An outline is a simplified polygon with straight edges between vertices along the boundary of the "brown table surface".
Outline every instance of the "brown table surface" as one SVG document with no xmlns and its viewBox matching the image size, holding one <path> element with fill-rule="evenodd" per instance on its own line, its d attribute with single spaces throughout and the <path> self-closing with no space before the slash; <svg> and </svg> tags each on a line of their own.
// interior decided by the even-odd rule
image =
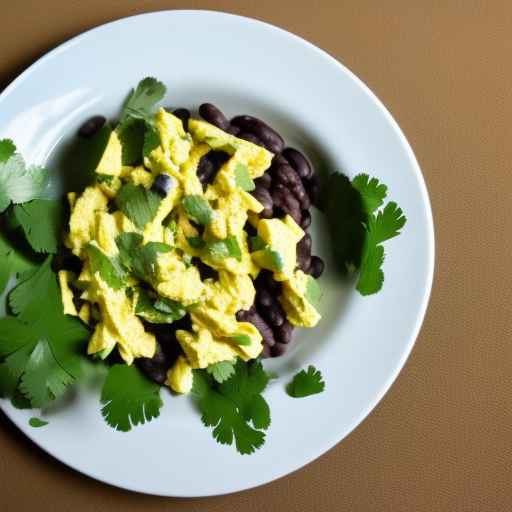
<svg viewBox="0 0 512 512">
<path fill-rule="evenodd" d="M 428 314 L 412 355 L 394 386 L 373 413 L 347 439 L 316 461 L 296 473 L 260 488 L 229 496 L 197 500 L 164 499 L 122 491 L 84 477 L 48 457 L 3 420 L 0 429 L 0 510 L 4 511 L 158 511 L 337 511 L 504 511 L 512 508 L 512 321 L 512 274 L 511 270 L 512 188 L 512 3 L 495 1 L 344 1 L 311 3 L 292 1 L 220 1 L 20 0 L 3 3 L 1 10 L 0 56 L 0 89 L 40 55 L 71 36 L 96 25 L 131 14 L 167 8 L 200 8 L 224 10 L 262 19 L 299 34 L 334 55 L 364 80 L 390 109 L 413 146 L 429 187 L 436 225 L 437 255 L 435 282 Z"/>
</svg>

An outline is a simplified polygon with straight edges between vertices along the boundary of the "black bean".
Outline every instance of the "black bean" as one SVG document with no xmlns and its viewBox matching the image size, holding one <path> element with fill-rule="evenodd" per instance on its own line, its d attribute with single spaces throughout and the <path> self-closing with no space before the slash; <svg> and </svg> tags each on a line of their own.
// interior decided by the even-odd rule
<svg viewBox="0 0 512 512">
<path fill-rule="evenodd" d="M 216 170 L 212 161 L 206 153 L 200 160 L 197 170 L 197 175 L 204 187 L 212 181 L 215 175 Z"/>
<path fill-rule="evenodd" d="M 289 163 L 287 159 L 282 155 L 284 154 L 275 154 L 272 160 L 272 164 L 277 166 L 282 164 L 285 165 L 289 165 Z"/>
<path fill-rule="evenodd" d="M 272 178 L 269 173 L 264 173 L 263 175 L 255 180 L 255 184 L 267 189 L 271 187 L 272 182 Z"/>
<path fill-rule="evenodd" d="M 267 358 L 271 357 L 271 350 L 269 346 L 265 344 L 264 343 L 262 352 L 261 354 L 263 358 Z"/>
<path fill-rule="evenodd" d="M 257 311 L 247 311 L 242 315 L 237 314 L 237 320 L 242 321 L 248 322 L 255 326 L 260 333 L 262 337 L 265 344 L 269 346 L 273 346 L 275 344 L 275 340 L 273 332 L 271 328 L 263 318 L 259 315 Z"/>
<path fill-rule="evenodd" d="M 289 346 L 283 343 L 277 343 L 270 349 L 271 357 L 279 357 L 283 356 L 286 352 Z"/>
<path fill-rule="evenodd" d="M 262 270 L 259 274 L 255 282 L 256 289 L 265 288 L 269 290 L 276 296 L 280 295 L 281 289 L 281 283 L 273 279 L 273 273 L 267 270 Z"/>
<path fill-rule="evenodd" d="M 275 337 L 277 342 L 280 343 L 288 344 L 292 341 L 294 328 L 292 324 L 287 320 L 285 320 L 282 325 L 276 328 L 274 332 Z"/>
<path fill-rule="evenodd" d="M 227 130 L 229 126 L 229 122 L 222 112 L 214 105 L 209 103 L 203 103 L 199 108 L 199 113 L 204 120 L 214 125 L 223 130 Z"/>
<path fill-rule="evenodd" d="M 300 204 L 291 191 L 281 184 L 279 184 L 272 190 L 272 198 L 274 205 L 278 207 L 284 214 L 288 214 L 294 219 L 296 223 L 300 224 L 301 220 L 301 209 Z"/>
<path fill-rule="evenodd" d="M 240 132 L 240 130 L 238 127 L 231 125 L 227 128 L 226 132 L 237 137 Z"/>
<path fill-rule="evenodd" d="M 136 359 L 137 366 L 148 378 L 163 386 L 166 380 L 168 371 L 171 366 L 171 363 L 158 342 L 157 344 L 155 353 L 152 358 L 140 358 Z"/>
<path fill-rule="evenodd" d="M 242 139 L 257 145 L 262 146 L 263 145 L 259 138 L 255 135 L 254 134 L 249 132 L 242 131 L 238 134 L 238 138 Z"/>
<path fill-rule="evenodd" d="M 315 279 L 320 277 L 322 275 L 325 268 L 325 264 L 324 262 L 320 257 L 316 256 L 312 256 L 311 261 L 311 265 L 309 271 L 309 272 Z"/>
<path fill-rule="evenodd" d="M 312 204 L 316 206 L 317 208 L 321 208 L 320 199 L 320 182 L 318 176 L 315 174 L 313 174 L 310 180 L 304 183 L 306 190 L 310 198 Z"/>
<path fill-rule="evenodd" d="M 305 189 L 302 181 L 297 172 L 289 165 L 279 165 L 275 171 L 275 175 L 278 181 L 290 189 L 300 203 L 303 210 L 309 209 L 311 205 L 310 199 Z"/>
<path fill-rule="evenodd" d="M 311 237 L 307 232 L 304 237 L 297 245 L 297 262 L 299 267 L 302 271 L 306 273 L 309 271 L 311 264 Z"/>
<path fill-rule="evenodd" d="M 189 110 L 185 108 L 179 108 L 175 110 L 174 109 L 173 114 L 181 120 L 186 131 L 188 130 L 188 122 L 191 116 L 191 114 Z"/>
<path fill-rule="evenodd" d="M 309 210 L 303 210 L 302 213 L 301 227 L 303 230 L 307 230 L 310 226 L 312 221 L 312 218 L 310 213 Z"/>
<path fill-rule="evenodd" d="M 106 117 L 99 115 L 92 117 L 82 124 L 78 132 L 80 136 L 85 138 L 89 138 L 96 134 L 104 125 L 106 121 Z"/>
<path fill-rule="evenodd" d="M 284 141 L 278 133 L 265 123 L 259 119 L 252 116 L 244 115 L 235 117 L 231 121 L 232 124 L 238 126 L 243 130 L 253 133 L 257 136 L 268 150 L 276 154 L 281 152 L 284 147 Z"/>
<path fill-rule="evenodd" d="M 218 272 L 213 268 L 206 264 L 199 258 L 192 258 L 192 264 L 196 266 L 200 274 L 201 280 L 211 279 L 218 280 Z"/>
<path fill-rule="evenodd" d="M 175 179 L 171 176 L 165 173 L 160 173 L 155 179 L 151 189 L 155 192 L 162 197 L 166 197 L 169 193 L 176 185 Z"/>
<path fill-rule="evenodd" d="M 271 195 L 269 191 L 265 188 L 257 186 L 255 190 L 250 193 L 263 205 L 264 209 L 259 215 L 263 218 L 273 218 L 273 200 Z"/>
<path fill-rule="evenodd" d="M 313 173 L 312 167 L 304 155 L 299 151 L 293 148 L 289 147 L 283 150 L 283 155 L 289 162 L 299 175 L 301 179 L 306 180 L 310 179 Z"/>
<path fill-rule="evenodd" d="M 270 291 L 264 288 L 261 288 L 257 290 L 256 301 L 262 306 L 267 308 L 272 307 L 274 303 L 274 299 Z"/>
</svg>

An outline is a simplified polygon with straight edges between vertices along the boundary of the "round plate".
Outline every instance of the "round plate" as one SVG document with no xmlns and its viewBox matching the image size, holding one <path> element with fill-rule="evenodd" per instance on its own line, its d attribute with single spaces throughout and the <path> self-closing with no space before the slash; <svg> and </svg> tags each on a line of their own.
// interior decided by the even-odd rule
<svg viewBox="0 0 512 512">
<path fill-rule="evenodd" d="M 324 319 L 316 329 L 300 331 L 293 349 L 286 357 L 266 363 L 281 376 L 265 392 L 273 414 L 265 445 L 252 456 L 240 456 L 233 447 L 217 445 L 188 397 L 174 397 L 163 391 L 165 404 L 158 419 L 125 434 L 114 431 L 101 420 L 98 389 L 83 390 L 43 415 L 51 424 L 39 430 L 28 426 L 29 411 L 19 411 L 3 400 L 2 409 L 27 436 L 60 461 L 92 477 L 126 489 L 167 496 L 204 496 L 235 492 L 269 482 L 304 466 L 340 441 L 365 418 L 383 396 L 403 366 L 421 326 L 430 293 L 434 262 L 433 222 L 426 188 L 413 152 L 395 121 L 371 91 L 345 67 L 311 44 L 283 30 L 252 19 L 207 11 L 171 11 L 141 15 L 101 26 L 67 42 L 36 62 L 6 89 L 0 97 L 0 138 L 11 137 L 29 162 L 61 167 L 66 144 L 87 117 L 98 112 L 115 118 L 130 88 L 145 76 L 155 76 L 169 87 L 165 105 L 196 107 L 207 100 L 218 105 L 228 114 L 251 113 L 264 119 L 282 133 L 288 143 L 305 151 L 318 168 L 342 171 L 350 176 L 365 171 L 387 183 L 390 197 L 402 207 L 408 219 L 403 235 L 386 243 L 385 284 L 381 293 L 362 298 L 350 284 L 341 283 L 336 277 L 321 213 L 316 216 L 314 234 L 315 251 L 326 258 L 328 269 L 320 281 L 325 293 L 322 308 Z M 323 372 L 327 390 L 319 395 L 299 400 L 289 398 L 283 389 L 294 373 L 311 363 Z M 73 166 L 68 162 L 65 172 L 73 173 Z"/>
</svg>

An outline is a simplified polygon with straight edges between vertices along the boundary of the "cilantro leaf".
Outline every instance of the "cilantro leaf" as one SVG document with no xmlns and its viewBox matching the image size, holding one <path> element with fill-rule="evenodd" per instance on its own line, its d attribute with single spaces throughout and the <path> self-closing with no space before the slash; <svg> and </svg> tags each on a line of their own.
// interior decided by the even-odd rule
<svg viewBox="0 0 512 512">
<path fill-rule="evenodd" d="M 125 274 L 117 258 L 112 258 L 103 253 L 96 245 L 88 244 L 86 247 L 86 251 L 89 261 L 92 274 L 99 272 L 102 280 L 113 289 L 117 290 L 126 287 Z"/>
<path fill-rule="evenodd" d="M 182 203 L 186 213 L 190 218 L 199 224 L 203 225 L 207 225 L 211 222 L 213 214 L 212 210 L 206 200 L 202 196 L 198 195 L 188 195 L 183 198 Z"/>
<path fill-rule="evenodd" d="M 39 197 L 44 191 L 48 184 L 49 178 L 47 170 L 41 167 L 33 166 L 27 167 L 23 158 L 17 153 L 13 153 L 13 142 L 5 139 L 1 141 L 0 172 L 0 213 L 6 209 L 11 202 L 15 204 L 23 203 Z"/>
<path fill-rule="evenodd" d="M 153 299 L 147 291 L 141 288 L 138 291 L 137 302 L 134 313 L 151 323 L 160 324 L 170 324 L 182 318 L 186 315 L 186 311 L 181 304 L 178 303 L 165 298 L 159 298 Z"/>
<path fill-rule="evenodd" d="M 235 168 L 234 175 L 235 173 L 235 180 L 238 187 L 245 191 L 249 192 L 254 191 L 256 187 L 254 182 L 250 175 L 248 170 L 246 166 L 240 163 L 238 163 Z"/>
<path fill-rule="evenodd" d="M 14 398 L 19 391 L 29 399 L 32 407 L 43 407 L 60 395 L 82 374 L 83 353 L 90 333 L 79 320 L 64 314 L 56 276 L 51 269 L 51 257 L 48 257 L 41 267 L 25 274 L 20 283 L 9 295 L 11 309 L 19 316 L 0 319 L 0 358 L 6 358 L 2 364 L 10 375 L 11 383 L 16 382 L 17 389 L 10 391 Z"/>
<path fill-rule="evenodd" d="M 406 218 L 401 210 L 395 202 L 390 202 L 385 207 L 383 211 L 379 211 L 376 217 L 370 217 L 368 225 L 368 229 L 370 236 L 375 242 L 377 244 L 383 243 L 383 242 L 399 235 L 406 222 Z"/>
<path fill-rule="evenodd" d="M 137 425 L 146 423 L 159 416 L 163 403 L 160 397 L 160 386 L 149 380 L 133 365 L 117 364 L 110 368 L 101 393 L 102 414 L 106 422 L 114 429 L 127 432 Z"/>
<path fill-rule="evenodd" d="M 0 163 L 2 163 L 6 161 L 13 156 L 16 151 L 16 147 L 12 140 L 8 139 L 2 139 L 4 140 L 0 140 Z"/>
<path fill-rule="evenodd" d="M 42 408 L 57 397 L 62 396 L 66 389 L 75 379 L 61 367 L 54 356 L 47 340 L 42 340 L 37 343 L 28 360 L 20 384 L 20 389 L 25 396 L 30 400 L 31 404 L 34 408 Z"/>
<path fill-rule="evenodd" d="M 147 190 L 141 185 L 137 186 L 129 183 L 124 185 L 117 194 L 115 199 L 116 205 L 123 213 L 129 219 L 134 223 L 137 228 L 144 229 L 147 223 L 153 220 L 158 210 L 161 201 L 161 197 L 151 190 Z"/>
<path fill-rule="evenodd" d="M 258 264 L 262 267 L 276 272 L 280 272 L 284 266 L 284 262 L 282 257 L 279 252 L 274 250 L 269 247 L 267 247 L 257 253 L 258 257 L 257 256 Z"/>
<path fill-rule="evenodd" d="M 359 270 L 359 276 L 356 288 L 362 295 L 368 295 L 376 293 L 381 289 L 384 281 L 384 274 L 382 270 L 384 259 L 384 250 L 381 244 L 386 241 L 399 235 L 406 222 L 406 218 L 402 211 L 394 201 L 386 204 L 383 210 L 378 210 L 382 206 L 387 192 L 387 187 L 374 178 L 370 179 L 368 175 L 364 174 L 356 176 L 352 183 L 343 174 L 332 174 L 329 180 L 327 204 L 326 210 L 328 217 L 334 246 L 337 259 L 343 263 L 343 267 L 348 271 Z"/>
<path fill-rule="evenodd" d="M 252 343 L 251 339 L 248 335 L 240 334 L 236 335 L 230 336 L 229 340 L 239 345 L 244 346 L 250 346 Z"/>
<path fill-rule="evenodd" d="M 153 124 L 146 124 L 146 129 L 144 135 L 143 145 L 142 152 L 144 157 L 148 157 L 154 149 L 155 149 L 161 144 L 160 136 L 159 132 Z"/>
<path fill-rule="evenodd" d="M 56 253 L 58 248 L 59 240 L 62 234 L 64 221 L 64 208 L 61 201 L 51 200 L 35 200 L 27 203 L 16 205 L 14 209 L 14 213 L 16 218 L 21 225 L 30 244 L 35 252 Z"/>
<path fill-rule="evenodd" d="M 206 249 L 209 255 L 214 259 L 220 260 L 229 257 L 233 257 L 239 261 L 241 261 L 242 256 L 240 247 L 236 238 L 234 235 L 232 235 L 223 240 L 217 240 L 211 241 L 206 244 Z"/>
<path fill-rule="evenodd" d="M 195 237 L 189 237 L 188 236 L 187 241 L 190 246 L 195 249 L 202 249 L 205 247 L 206 243 L 202 238 L 198 236 L 193 236 Z"/>
<path fill-rule="evenodd" d="M 222 361 L 211 365 L 206 369 L 207 373 L 213 377 L 216 382 L 221 383 L 228 379 L 235 373 L 234 362 L 232 361 Z"/>
<path fill-rule="evenodd" d="M 325 383 L 321 374 L 314 366 L 310 365 L 306 372 L 304 369 L 295 375 L 292 381 L 287 388 L 287 392 L 291 397 L 298 398 L 305 397 L 323 392 L 325 388 Z"/>
<path fill-rule="evenodd" d="M 267 429 L 270 424 L 270 411 L 266 402 L 261 395 L 267 385 L 269 378 L 259 361 L 245 363 L 239 360 L 235 366 L 235 372 L 231 377 L 220 384 L 213 381 L 205 371 L 194 370 L 194 383 L 192 391 L 194 397 L 202 414 L 202 420 L 205 425 L 213 427 L 213 436 L 219 443 L 231 445 L 234 441 L 238 452 L 242 454 L 251 454 L 265 443 L 265 433 L 260 429 Z"/>
<path fill-rule="evenodd" d="M 36 417 L 32 417 L 29 421 L 29 425 L 34 428 L 39 428 L 48 425 L 48 422 Z"/>
<path fill-rule="evenodd" d="M 260 236 L 256 235 L 257 236 L 253 236 L 250 238 L 250 242 L 251 252 L 254 252 L 265 248 L 266 247 L 266 243 Z"/>
<path fill-rule="evenodd" d="M 140 120 L 134 120 L 134 121 L 125 125 L 123 129 L 118 130 L 118 134 L 122 149 L 122 164 L 128 166 L 133 166 L 142 163 L 144 140 L 146 129 L 146 124 Z"/>
<path fill-rule="evenodd" d="M 370 241 L 363 260 L 361 267 L 356 289 L 364 296 L 376 293 L 381 290 L 384 280 L 384 274 L 382 270 L 382 266 L 384 261 L 384 247 L 377 245 Z"/>
<path fill-rule="evenodd" d="M 377 178 L 371 178 L 366 174 L 360 174 L 353 178 L 352 184 L 356 190 L 360 193 L 366 212 L 371 213 L 381 207 L 387 194 L 387 185 L 381 184 Z"/>
<path fill-rule="evenodd" d="M 150 282 L 153 278 L 156 268 L 158 253 L 163 253 L 171 251 L 171 247 L 165 244 L 156 242 L 152 242 L 142 245 L 143 237 L 136 233 L 122 233 L 115 239 L 119 250 L 119 259 L 124 268 L 138 278 Z"/>
<path fill-rule="evenodd" d="M 121 114 L 120 125 L 123 126 L 129 122 L 135 120 L 151 121 L 151 116 L 157 103 L 162 100 L 166 92 L 166 86 L 151 76 L 142 80 L 130 94 L 126 101 Z"/>
<path fill-rule="evenodd" d="M 14 274 L 30 270 L 34 268 L 35 264 L 30 258 L 25 255 L 25 252 L 20 249 L 15 242 L 6 236 L 6 234 L 0 231 L 0 294 L 3 293 L 10 278 Z"/>
<path fill-rule="evenodd" d="M 315 309 L 319 310 L 320 303 L 322 296 L 322 291 L 318 283 L 318 281 L 311 276 L 309 276 L 307 281 L 305 297 L 308 301 Z"/>
</svg>

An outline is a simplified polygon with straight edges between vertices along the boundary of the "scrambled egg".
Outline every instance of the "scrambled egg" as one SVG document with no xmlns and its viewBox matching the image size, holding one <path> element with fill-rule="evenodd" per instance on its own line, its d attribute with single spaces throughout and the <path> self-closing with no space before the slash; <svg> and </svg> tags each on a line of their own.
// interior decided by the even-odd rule
<svg viewBox="0 0 512 512">
<path fill-rule="evenodd" d="M 138 166 L 122 166 L 122 144 L 116 131 L 112 132 L 96 170 L 97 180 L 80 195 L 68 194 L 71 213 L 66 245 L 84 264 L 78 277 L 67 271 L 60 271 L 59 278 L 65 314 L 75 315 L 95 329 L 88 346 L 88 353 L 106 357 L 115 348 L 128 365 L 138 357 L 152 358 L 156 350 L 156 337 L 147 330 L 138 312 L 139 287 L 149 289 L 154 299 L 174 301 L 187 310 L 191 320 L 191 330 L 178 330 L 175 337 L 183 352 L 168 371 L 167 385 L 178 393 L 189 393 L 192 387 L 194 370 L 224 361 L 232 361 L 239 357 L 246 361 L 260 356 L 263 348 L 261 335 L 254 325 L 236 320 L 236 312 L 250 308 L 255 300 L 254 280 L 262 268 L 269 268 L 266 250 L 277 252 L 282 264 L 273 277 L 284 284 L 281 302 L 290 322 L 298 326 L 313 327 L 321 317 L 306 298 L 307 276 L 297 269 L 296 246 L 305 234 L 289 215 L 282 219 L 260 219 L 258 215 L 264 208 L 253 196 L 239 187 L 236 177 L 241 165 L 253 180 L 259 177 L 270 167 L 273 155 L 263 148 L 229 134 L 204 121 L 190 119 L 187 133 L 180 119 L 161 108 L 154 116 L 154 126 L 160 142 Z M 148 275 L 135 277 L 131 269 L 124 269 L 122 286 L 115 286 L 92 266 L 88 249 L 91 244 L 102 253 L 114 270 L 122 267 L 117 239 L 122 233 L 137 233 L 145 246 L 165 244 L 166 250 L 155 253 L 154 260 L 140 262 L 148 271 Z M 150 220 L 140 230 L 129 211 L 115 209 L 115 198 L 123 186 L 131 184 L 151 193 L 164 172 L 169 186 L 161 196 Z M 225 151 L 230 157 L 204 191 L 196 172 L 201 159 L 212 150 Z M 183 196 L 198 196 L 211 208 L 211 223 L 200 227 L 188 216 L 182 203 Z M 267 248 L 251 253 L 248 235 L 244 228 L 248 222 L 255 227 Z M 237 246 L 238 253 L 220 256 L 207 249 L 213 244 L 229 240 Z M 197 258 L 218 272 L 218 277 L 203 279 L 192 258 Z M 240 346 L 234 337 L 247 337 L 251 342 Z M 73 299 L 76 292 L 83 302 L 78 309 Z"/>
</svg>

